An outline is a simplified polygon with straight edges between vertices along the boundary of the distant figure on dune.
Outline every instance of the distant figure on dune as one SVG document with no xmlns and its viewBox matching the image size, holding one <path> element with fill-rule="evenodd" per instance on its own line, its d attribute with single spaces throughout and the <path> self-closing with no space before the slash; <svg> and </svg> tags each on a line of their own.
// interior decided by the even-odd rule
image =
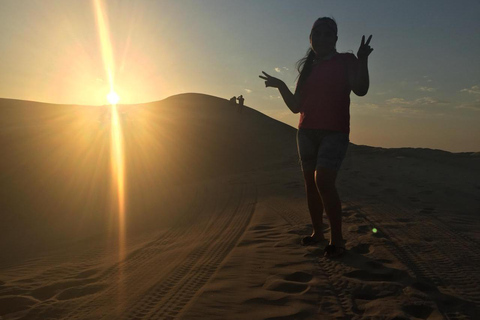
<svg viewBox="0 0 480 320">
<path fill-rule="evenodd" d="M 237 100 L 236 96 L 233 96 L 229 101 L 231 105 L 236 105 L 236 98 Z"/>
<path fill-rule="evenodd" d="M 241 95 L 237 98 L 239 102 L 238 104 L 237 111 L 240 113 L 242 113 L 244 105 L 244 100 L 243 95 Z"/>
<path fill-rule="evenodd" d="M 323 17 L 316 20 L 312 27 L 310 35 L 310 46 L 305 57 L 298 61 L 297 66 L 299 75 L 295 91 L 293 94 L 283 81 L 262 71 L 260 78 L 264 79 L 266 87 L 278 88 L 288 108 L 294 113 L 300 113 L 299 128 L 297 132 L 297 145 L 305 182 L 308 206 L 313 226 L 313 234 L 302 239 L 302 245 L 320 245 L 325 239 L 322 230 L 324 209 L 330 223 L 330 240 L 324 251 L 324 257 L 334 257 L 342 255 L 345 251 L 345 243 L 342 233 L 342 221 L 341 202 L 335 184 L 337 175 L 349 144 L 350 122 L 350 92 L 363 97 L 369 90 L 368 57 L 373 50 L 369 45 L 372 35 L 366 40 L 364 35 L 356 56 L 350 53 L 340 53 L 336 52 L 337 32 L 337 23 L 331 18 Z"/>
</svg>

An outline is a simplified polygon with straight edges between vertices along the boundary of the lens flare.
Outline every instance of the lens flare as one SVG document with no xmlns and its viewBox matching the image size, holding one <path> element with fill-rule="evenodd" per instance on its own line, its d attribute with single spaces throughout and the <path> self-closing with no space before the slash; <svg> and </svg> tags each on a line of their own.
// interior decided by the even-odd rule
<svg viewBox="0 0 480 320">
<path fill-rule="evenodd" d="M 122 261 L 125 257 L 125 190 L 125 173 L 124 162 L 123 139 L 122 129 L 118 112 L 116 105 L 112 105 L 111 130 L 111 166 L 113 185 L 116 192 L 116 202 L 113 198 L 112 201 L 117 203 L 113 206 L 118 211 L 119 245 L 119 257 Z"/>
<path fill-rule="evenodd" d="M 126 254 L 125 195 L 125 177 L 123 137 L 120 119 L 116 104 L 120 100 L 114 89 L 114 62 L 112 46 L 109 33 L 106 13 L 103 7 L 101 0 L 93 0 L 94 4 L 96 20 L 101 49 L 102 56 L 105 69 L 110 85 L 110 92 L 107 97 L 111 105 L 111 154 L 112 190 L 112 196 L 111 203 L 112 213 L 118 226 L 118 257 L 119 261 L 124 261 Z M 123 267 L 119 267 L 118 280 L 118 297 L 120 301 L 124 293 L 123 285 L 124 279 L 124 272 Z M 118 304 L 119 308 L 122 304 Z"/>
</svg>

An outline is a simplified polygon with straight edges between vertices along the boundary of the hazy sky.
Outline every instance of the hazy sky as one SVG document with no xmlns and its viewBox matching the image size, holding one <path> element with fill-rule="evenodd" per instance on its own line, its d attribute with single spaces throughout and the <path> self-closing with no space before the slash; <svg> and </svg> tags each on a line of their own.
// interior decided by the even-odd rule
<svg viewBox="0 0 480 320">
<path fill-rule="evenodd" d="M 161 0 L 112 1 L 104 1 L 114 58 L 114 87 L 124 104 L 161 100 L 177 93 L 198 92 L 226 98 L 243 94 L 246 105 L 296 127 L 299 116 L 291 114 L 275 89 L 264 87 L 264 83 L 258 76 L 263 70 L 282 79 L 293 89 L 296 77 L 295 64 L 306 53 L 311 25 L 319 16 L 331 16 L 337 20 L 339 32 L 338 51 L 356 53 L 363 35 L 373 34 L 371 45 L 374 49 L 369 60 L 371 86 L 367 97 L 357 97 L 352 93 L 350 140 L 354 143 L 386 147 L 424 147 L 455 151 L 480 151 L 480 4 L 479 0 L 463 1 L 395 1 L 207 0 Z M 56 103 L 99 105 L 105 104 L 109 86 L 103 62 L 93 1 L 38 0 L 2 0 L 0 4 L 0 97 Z"/>
</svg>

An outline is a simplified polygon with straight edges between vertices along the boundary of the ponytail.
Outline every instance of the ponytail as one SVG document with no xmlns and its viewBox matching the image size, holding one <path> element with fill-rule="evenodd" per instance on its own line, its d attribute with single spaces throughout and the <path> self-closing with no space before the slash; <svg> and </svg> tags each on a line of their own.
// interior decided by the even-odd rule
<svg viewBox="0 0 480 320">
<path fill-rule="evenodd" d="M 314 60 L 315 56 L 315 52 L 310 48 L 309 48 L 304 58 L 300 59 L 296 64 L 297 69 L 299 73 L 298 78 L 297 85 L 295 91 L 295 95 L 300 92 L 301 88 L 306 80 L 310 74 L 312 70 Z"/>
</svg>

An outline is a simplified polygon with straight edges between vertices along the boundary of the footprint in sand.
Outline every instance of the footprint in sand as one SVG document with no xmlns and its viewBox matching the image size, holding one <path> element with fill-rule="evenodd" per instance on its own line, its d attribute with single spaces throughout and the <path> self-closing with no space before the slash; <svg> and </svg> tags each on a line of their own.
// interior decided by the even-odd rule
<svg viewBox="0 0 480 320">
<path fill-rule="evenodd" d="M 371 249 L 371 245 L 369 244 L 360 244 L 358 245 L 353 247 L 348 251 L 354 252 L 352 253 L 363 254 L 368 254 L 373 252 L 373 249 Z"/>
<path fill-rule="evenodd" d="M 91 284 L 93 285 L 89 285 L 81 287 L 70 288 L 63 291 L 55 297 L 59 300 L 65 300 L 72 299 L 92 294 L 97 293 L 106 288 L 108 286 L 104 284 Z"/>
<path fill-rule="evenodd" d="M 290 294 L 304 293 L 304 292 L 308 291 L 309 287 L 307 284 L 292 282 L 288 282 L 280 280 L 277 280 L 270 284 L 266 289 L 271 291 L 275 291 L 282 292 Z"/>
<path fill-rule="evenodd" d="M 364 219 L 360 218 L 356 215 L 352 215 L 354 216 L 345 217 L 345 222 L 356 224 L 365 222 L 364 221 Z"/>
<path fill-rule="evenodd" d="M 367 233 L 371 232 L 371 227 L 367 225 L 363 225 L 355 226 L 356 225 L 349 227 L 348 231 L 353 232 L 361 234 L 369 234 Z"/>
<path fill-rule="evenodd" d="M 438 292 L 438 290 L 436 286 L 434 284 L 427 280 L 419 280 L 409 285 L 413 288 L 417 290 L 421 291 L 425 293 L 431 293 Z"/>
<path fill-rule="evenodd" d="M 278 263 L 273 266 L 276 268 L 294 267 L 303 265 L 306 263 L 310 263 L 311 261 L 311 259 L 307 259 L 305 260 L 298 260 L 298 262 L 292 262 Z M 318 257 L 318 256 L 319 255 L 315 256 Z"/>
<path fill-rule="evenodd" d="M 268 285 L 266 289 L 272 291 L 277 291 L 292 294 L 302 293 L 308 291 L 310 287 L 307 283 L 312 280 L 313 276 L 307 273 L 303 272 L 295 272 L 285 276 L 284 279 L 279 279 L 274 281 Z"/>
<path fill-rule="evenodd" d="M 372 301 L 378 300 L 387 297 L 391 297 L 398 296 L 402 290 L 402 286 L 398 284 L 386 282 L 379 282 L 372 285 L 372 283 L 367 284 L 363 284 L 360 288 L 355 289 L 352 293 L 352 304 L 353 302 L 352 310 L 362 315 L 366 309 L 368 304 Z"/>
<path fill-rule="evenodd" d="M 384 267 L 382 268 L 377 266 L 374 270 L 355 270 L 344 274 L 344 276 L 365 281 L 397 281 L 403 278 L 408 277 L 408 273 L 401 270 L 388 268 Z"/>
<path fill-rule="evenodd" d="M 312 315 L 312 311 L 308 310 L 303 310 L 305 311 L 300 311 L 293 314 L 289 314 L 285 316 L 271 317 L 265 318 L 265 320 L 286 320 L 297 319 L 299 320 L 310 319 Z"/>
<path fill-rule="evenodd" d="M 378 261 L 372 260 L 373 261 L 368 261 L 364 264 L 367 266 L 372 269 L 382 269 L 386 267 L 382 264 L 382 263 Z"/>
<path fill-rule="evenodd" d="M 306 283 L 312 280 L 313 278 L 314 277 L 310 274 L 303 272 L 294 272 L 294 273 L 287 275 L 284 279 L 288 281 L 292 281 Z"/>
<path fill-rule="evenodd" d="M 372 233 L 372 236 L 376 238 L 385 238 L 383 239 L 389 238 L 386 235 L 379 230 L 377 229 L 378 230 L 374 233 Z"/>
<path fill-rule="evenodd" d="M 84 279 L 80 280 L 76 280 L 62 281 L 57 282 L 41 287 L 34 289 L 31 293 L 32 296 L 40 300 L 45 300 L 49 299 L 53 297 L 57 294 L 67 289 L 76 287 L 86 285 L 94 281 L 95 280 Z"/>
<path fill-rule="evenodd" d="M 0 298 L 0 319 L 2 319 L 1 315 L 2 316 L 11 313 L 28 309 L 39 302 L 39 301 L 31 297 L 25 296 L 7 296 Z"/>
<path fill-rule="evenodd" d="M 360 234 L 370 234 L 375 237 L 378 238 L 386 238 L 385 234 L 382 233 L 381 230 L 370 225 L 360 225 L 356 226 L 354 225 L 350 227 L 349 227 L 348 231 Z"/>
<path fill-rule="evenodd" d="M 402 309 L 408 314 L 414 317 L 423 319 L 427 319 L 428 316 L 432 313 L 434 309 L 430 306 L 428 305 L 424 305 L 420 304 L 420 305 L 416 304 L 412 304 L 410 305 L 402 306 Z"/>
<path fill-rule="evenodd" d="M 250 304 L 254 304 L 262 306 L 268 305 L 273 306 L 284 306 L 291 301 L 289 297 L 282 297 L 284 298 L 276 299 L 257 298 L 253 298 L 245 301 L 245 303 Z"/>
<path fill-rule="evenodd" d="M 355 214 L 355 211 L 346 209 L 343 209 L 342 211 L 342 215 L 345 217 L 349 217 Z"/>
<path fill-rule="evenodd" d="M 347 205 L 341 208 L 343 209 L 341 210 L 346 211 L 355 211 L 363 208 L 361 207 L 363 206 L 357 205 Z"/>
<path fill-rule="evenodd" d="M 387 264 L 393 263 L 393 261 L 388 259 L 378 259 L 374 260 L 374 261 L 384 264 L 386 263 Z"/>
<path fill-rule="evenodd" d="M 383 283 L 374 285 L 368 284 L 363 284 L 360 288 L 356 288 L 352 293 L 353 299 L 368 300 L 374 300 L 385 297 L 389 296 L 393 296 L 399 294 L 402 290 L 402 286 L 398 284 L 390 283 Z"/>
</svg>

